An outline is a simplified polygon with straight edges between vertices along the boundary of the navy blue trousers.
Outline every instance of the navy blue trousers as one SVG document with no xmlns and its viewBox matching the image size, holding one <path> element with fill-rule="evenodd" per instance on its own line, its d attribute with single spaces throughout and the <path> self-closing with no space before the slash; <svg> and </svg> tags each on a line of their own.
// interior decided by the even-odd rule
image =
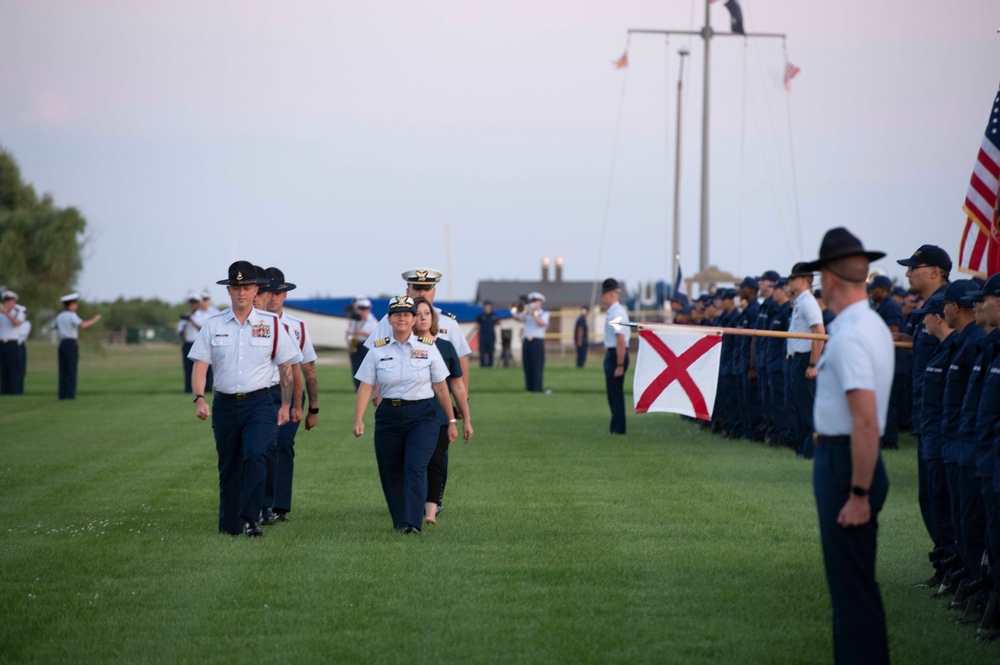
<svg viewBox="0 0 1000 665">
<path fill-rule="evenodd" d="M 263 505 L 270 508 L 279 513 L 287 513 L 291 511 L 292 487 L 294 468 L 294 440 L 301 423 L 295 423 L 290 420 L 285 424 L 276 428 L 276 437 L 274 443 L 268 448 L 267 463 L 267 473 Z M 274 389 L 275 423 L 281 404 L 280 389 Z M 305 398 L 303 394 L 303 406 Z"/>
<path fill-rule="evenodd" d="M 529 340 L 524 340 L 522 346 L 522 361 L 525 377 L 526 392 L 543 392 L 543 375 L 545 359 L 545 344 L 543 338 Z"/>
<path fill-rule="evenodd" d="M 192 376 L 194 361 L 188 358 L 188 354 L 194 344 L 190 342 L 184 342 L 181 347 L 181 351 L 184 374 L 184 389 L 185 393 L 192 393 Z"/>
<path fill-rule="evenodd" d="M 484 337 L 480 334 L 479 345 L 479 349 L 480 367 L 492 367 L 494 364 L 495 350 L 496 340 L 495 336 L 489 337 Z"/>
<path fill-rule="evenodd" d="M 784 372 L 768 372 L 768 384 L 770 399 L 770 406 L 774 427 L 773 437 L 780 445 L 792 447 L 793 438 L 792 421 L 785 390 L 785 379 Z"/>
<path fill-rule="evenodd" d="M 77 383 L 77 373 L 79 354 L 77 339 L 63 339 L 58 348 L 58 399 L 75 399 Z"/>
<path fill-rule="evenodd" d="M 976 477 L 975 468 L 966 466 L 959 466 L 959 473 L 960 515 L 962 526 L 961 531 L 963 538 L 963 550 L 962 555 L 970 574 L 970 579 L 977 579 L 982 576 L 982 557 L 986 547 L 986 517 L 983 500 L 980 478 Z"/>
<path fill-rule="evenodd" d="M 943 458 L 926 460 L 928 475 L 930 508 L 934 531 L 937 538 L 934 543 L 938 546 L 942 547 L 946 557 L 950 557 L 956 553 L 956 535 L 952 520 L 951 503 L 948 491 L 947 477 Z"/>
<path fill-rule="evenodd" d="M 448 451 L 449 446 L 447 425 L 440 425 L 435 449 L 429 462 L 427 468 L 428 488 L 426 502 L 431 502 L 441 505 L 447 477 Z"/>
<path fill-rule="evenodd" d="M 917 446 L 918 492 L 918 502 L 925 527 L 935 547 L 942 545 L 936 528 L 931 500 L 931 491 L 930 472 L 927 461 L 924 457 L 921 437 L 916 434 Z"/>
<path fill-rule="evenodd" d="M 19 381 L 16 394 L 23 394 L 27 368 L 27 342 L 18 345 L 19 353 Z"/>
<path fill-rule="evenodd" d="M 760 376 L 751 380 L 744 372 L 740 378 L 740 385 L 742 398 L 741 403 L 741 417 L 743 425 L 743 437 L 752 440 L 763 440 L 762 431 L 762 406 L 759 393 Z"/>
<path fill-rule="evenodd" d="M 586 361 L 588 353 L 588 347 L 585 343 L 584 345 L 576 348 L 576 367 L 581 368 L 585 366 Z"/>
<path fill-rule="evenodd" d="M 217 446 L 220 496 L 219 507 L 219 529 L 220 533 L 241 534 L 244 522 L 259 519 L 263 500 L 267 469 L 266 460 L 268 447 L 274 439 L 277 427 L 274 401 L 271 395 L 265 394 L 241 401 L 215 398 L 213 402 L 212 424 Z"/>
<path fill-rule="evenodd" d="M 607 397 L 611 413 L 611 418 L 609 431 L 613 434 L 626 434 L 626 418 L 624 392 L 624 385 L 625 373 L 620 377 L 615 377 L 614 373 L 617 365 L 617 349 L 607 349 L 603 365 L 606 382 Z M 627 372 L 630 364 L 630 357 L 626 350 L 623 369 Z"/>
<path fill-rule="evenodd" d="M 395 407 L 391 406 L 388 400 L 383 399 L 376 411 L 374 442 L 380 480 L 394 528 L 398 530 L 408 526 L 419 530 L 422 525 L 426 498 L 428 494 L 427 467 L 436 447 L 440 428 L 432 401 Z"/>
<path fill-rule="evenodd" d="M 989 568 L 994 590 L 1000 590 L 1000 565 L 991 562 L 1000 562 L 1000 494 L 996 490 L 993 477 L 980 477 L 983 500 L 984 511 L 986 515 L 986 544 L 991 564 Z"/>
<path fill-rule="evenodd" d="M 878 515 L 884 504 L 888 490 L 888 480 L 882 460 L 878 460 L 871 488 L 871 520 L 866 524 L 858 527 L 844 528 L 837 524 L 837 517 L 850 495 L 852 472 L 850 446 L 816 446 L 814 468 L 814 487 L 825 568 L 833 609 L 834 663 L 889 663 L 889 656 L 885 614 L 876 575 Z"/>
<path fill-rule="evenodd" d="M 21 394 L 17 391 L 21 385 L 20 362 L 20 352 L 18 343 L 12 340 L 5 342 L 0 342 L 0 394 L 8 394 L 6 395 Z"/>
<path fill-rule="evenodd" d="M 911 390 L 910 386 L 904 381 L 903 375 L 895 374 L 891 389 L 889 406 L 887 414 L 887 419 L 884 433 L 881 438 L 881 443 L 883 447 L 887 445 L 892 446 L 898 445 L 899 433 L 899 413 L 901 409 L 902 393 L 906 390 Z"/>
<path fill-rule="evenodd" d="M 809 363 L 810 353 L 797 353 L 787 358 L 785 367 L 786 397 L 792 423 L 793 442 L 795 446 L 796 453 L 808 459 L 812 458 L 813 408 L 815 389 L 815 380 L 806 379 L 805 373 Z"/>
<path fill-rule="evenodd" d="M 963 551 L 964 535 L 962 531 L 961 513 L 960 484 L 960 472 L 958 464 L 953 462 L 945 462 L 945 476 L 947 487 L 949 506 L 949 513 L 954 533 L 955 546 L 955 550 L 964 556 Z"/>
</svg>

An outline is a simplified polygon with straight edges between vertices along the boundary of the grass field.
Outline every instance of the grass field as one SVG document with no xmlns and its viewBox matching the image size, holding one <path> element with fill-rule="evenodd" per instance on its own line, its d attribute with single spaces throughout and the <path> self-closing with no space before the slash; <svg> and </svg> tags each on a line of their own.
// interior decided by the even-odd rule
<svg viewBox="0 0 1000 665">
<path fill-rule="evenodd" d="M 57 402 L 54 349 L 39 343 L 30 348 L 27 396 L 0 398 L 0 565 L 0 662 L 65 663 L 831 663 L 830 613 L 811 489 L 811 464 L 783 450 L 714 438 L 690 423 L 664 413 L 629 417 L 628 437 L 607 436 L 608 414 L 598 358 L 582 371 L 551 354 L 545 376 L 550 395 L 525 394 L 520 369 L 472 370 L 474 442 L 453 445 L 448 490 L 440 523 L 411 538 L 393 532 L 379 486 L 370 431 L 358 441 L 351 436 L 353 388 L 346 366 L 324 363 L 319 369 L 322 412 L 318 428 L 298 433 L 295 499 L 290 522 L 267 528 L 261 540 L 218 535 L 216 458 L 210 424 L 196 420 L 192 403 L 183 394 L 178 348 L 83 349 L 77 401 Z M 881 520 L 879 574 L 887 610 L 893 660 L 905 664 L 996 662 L 1000 647 L 973 642 L 974 629 L 951 624 L 952 613 L 913 583 L 928 576 L 926 539 L 917 511 L 915 449 L 905 437 L 900 450 L 885 454 L 892 488 Z"/>
</svg>

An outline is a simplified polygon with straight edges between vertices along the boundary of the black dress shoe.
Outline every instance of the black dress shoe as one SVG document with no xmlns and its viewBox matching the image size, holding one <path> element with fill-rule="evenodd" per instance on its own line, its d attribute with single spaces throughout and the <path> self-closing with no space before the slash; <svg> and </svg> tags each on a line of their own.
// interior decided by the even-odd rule
<svg viewBox="0 0 1000 665">
<path fill-rule="evenodd" d="M 260 525 L 272 525 L 276 523 L 276 515 L 271 508 L 262 508 L 260 515 Z"/>
<path fill-rule="evenodd" d="M 415 534 L 418 535 L 421 533 L 420 529 L 409 525 L 406 525 L 401 532 L 405 535 Z"/>
<path fill-rule="evenodd" d="M 288 520 L 287 514 L 283 512 L 274 512 L 274 523 L 283 522 L 287 522 Z"/>
<path fill-rule="evenodd" d="M 245 524 L 247 538 L 248 537 L 258 537 L 262 536 L 262 531 L 260 525 L 258 521 L 250 521 Z"/>
</svg>

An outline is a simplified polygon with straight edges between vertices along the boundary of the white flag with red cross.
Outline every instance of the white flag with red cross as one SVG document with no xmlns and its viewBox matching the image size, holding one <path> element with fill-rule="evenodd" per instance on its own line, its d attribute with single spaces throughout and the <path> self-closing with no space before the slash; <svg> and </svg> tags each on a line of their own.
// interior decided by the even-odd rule
<svg viewBox="0 0 1000 665">
<path fill-rule="evenodd" d="M 709 328 L 703 331 L 697 330 L 674 331 L 643 329 L 639 331 L 639 350 L 634 374 L 633 393 L 635 400 L 635 413 L 660 412 L 671 412 L 706 420 L 711 420 L 717 389 L 721 351 L 722 331 Z"/>
</svg>

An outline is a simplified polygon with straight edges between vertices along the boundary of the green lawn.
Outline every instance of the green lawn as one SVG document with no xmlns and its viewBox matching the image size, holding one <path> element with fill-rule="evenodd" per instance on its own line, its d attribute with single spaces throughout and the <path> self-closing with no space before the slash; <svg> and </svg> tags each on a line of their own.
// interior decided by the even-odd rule
<svg viewBox="0 0 1000 665">
<path fill-rule="evenodd" d="M 178 348 L 83 348 L 77 401 L 57 402 L 54 347 L 31 345 L 26 396 L 0 398 L 0 571 L 0 662 L 339 663 L 832 663 L 830 615 L 811 488 L 811 465 L 787 451 L 714 438 L 693 424 L 663 413 L 629 417 L 629 436 L 610 438 L 599 358 L 581 372 L 559 357 L 550 357 L 545 379 L 553 394 L 525 394 L 520 369 L 472 370 L 474 442 L 453 445 L 446 508 L 438 523 L 414 538 L 393 533 L 377 478 L 370 425 L 360 441 L 352 437 L 353 388 L 347 367 L 326 363 L 319 368 L 322 411 L 317 429 L 299 433 L 294 509 L 288 523 L 267 527 L 262 540 L 217 535 L 216 458 L 211 430 L 183 394 Z M 915 451 L 912 439 L 904 438 L 901 450 L 885 454 L 892 487 L 881 521 L 879 577 L 886 602 L 893 659 L 899 663 L 995 663 L 1000 647 L 975 643 L 973 628 L 953 625 L 945 604 L 912 585 L 930 573 L 917 505 Z"/>
</svg>

